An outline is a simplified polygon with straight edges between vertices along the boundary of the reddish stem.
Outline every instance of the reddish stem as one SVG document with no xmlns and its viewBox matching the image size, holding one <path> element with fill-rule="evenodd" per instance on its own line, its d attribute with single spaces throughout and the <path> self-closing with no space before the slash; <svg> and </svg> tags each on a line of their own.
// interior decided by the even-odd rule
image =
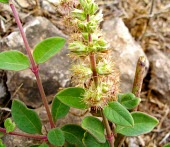
<svg viewBox="0 0 170 147">
<path fill-rule="evenodd" d="M 55 126 L 54 122 L 53 121 L 52 116 L 50 112 L 50 110 L 48 106 L 48 104 L 44 90 L 42 84 L 41 79 L 40 81 L 39 70 L 38 65 L 36 64 L 32 55 L 31 50 L 29 45 L 25 34 L 21 23 L 16 9 L 12 2 L 12 0 L 9 0 L 9 3 L 14 15 L 16 22 L 18 26 L 23 40 L 26 50 L 28 56 L 32 67 L 31 68 L 31 69 L 35 76 L 37 81 L 37 83 L 41 97 L 44 104 L 45 108 L 46 109 L 49 120 L 51 127 L 52 128 L 56 127 Z"/>
<path fill-rule="evenodd" d="M 101 110 L 101 114 L 103 119 L 103 123 L 106 129 L 107 136 L 108 142 L 109 140 L 110 147 L 114 147 L 114 137 L 109 125 L 109 123 L 107 119 L 103 113 L 103 110 Z M 96 70 L 96 60 L 95 55 L 92 51 L 89 56 L 90 57 L 91 69 L 92 69 L 94 82 L 96 87 L 98 86 L 98 74 Z M 89 32 L 88 36 L 88 40 L 89 46 L 90 44 L 93 40 L 92 41 L 92 36 Z M 88 14 L 86 19 L 88 23 L 90 20 L 90 15 Z"/>
<path fill-rule="evenodd" d="M 1 128 L 0 127 L 0 132 L 2 132 L 6 134 L 15 135 L 29 138 L 34 138 L 35 139 L 47 141 L 48 140 L 47 136 L 39 135 L 28 134 L 24 134 L 16 132 L 11 132 L 7 133 L 6 130 L 7 129 Z"/>
</svg>

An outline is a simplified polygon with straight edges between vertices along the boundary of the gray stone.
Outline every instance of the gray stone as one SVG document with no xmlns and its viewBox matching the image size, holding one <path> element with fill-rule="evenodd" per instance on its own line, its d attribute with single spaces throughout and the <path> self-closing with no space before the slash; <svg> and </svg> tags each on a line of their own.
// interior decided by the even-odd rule
<svg viewBox="0 0 170 147">
<path fill-rule="evenodd" d="M 110 43 L 110 47 L 112 50 L 112 54 L 119 69 L 121 76 L 121 83 L 120 88 L 122 92 L 131 92 L 133 84 L 133 81 L 135 73 L 136 65 L 137 61 L 140 56 L 145 56 L 147 61 L 147 68 L 149 65 L 147 58 L 140 45 L 134 40 L 129 32 L 128 28 L 127 28 L 122 20 L 123 19 L 117 18 L 116 19 L 108 20 L 106 20 L 103 24 L 103 31 L 105 35 L 106 40 Z"/>
<path fill-rule="evenodd" d="M 150 62 L 150 78 L 151 78 L 149 82 L 149 89 L 151 89 L 153 93 L 157 95 L 161 98 L 163 98 L 162 101 L 163 99 L 166 103 L 168 101 L 170 105 L 170 59 L 160 51 L 156 49 L 148 49 L 147 55 Z"/>
<path fill-rule="evenodd" d="M 60 52 L 45 63 L 41 65 L 39 65 L 40 73 L 40 74 L 47 98 L 50 101 L 57 92 L 58 88 L 61 87 L 65 87 L 69 86 L 70 82 L 69 73 L 68 69 L 70 64 L 70 60 L 67 56 L 67 54 L 66 45 Z M 29 106 L 35 108 L 39 107 L 42 104 L 37 87 L 36 81 L 34 76 L 30 70 L 31 69 L 28 69 L 23 71 L 17 72 L 8 72 L 8 86 L 9 90 L 12 94 L 16 92 L 16 97 L 23 101 Z M 32 50 L 33 51 L 34 46 L 39 42 L 46 38 L 54 36 L 58 36 L 66 38 L 68 37 L 65 35 L 59 30 L 49 21 L 45 18 L 41 17 L 35 17 L 24 25 L 24 30 L 29 43 Z M 22 39 L 19 32 L 17 31 L 12 33 L 8 36 L 2 40 L 2 46 L 1 51 L 14 49 L 17 50 L 21 51 L 25 53 L 25 51 Z"/>
</svg>

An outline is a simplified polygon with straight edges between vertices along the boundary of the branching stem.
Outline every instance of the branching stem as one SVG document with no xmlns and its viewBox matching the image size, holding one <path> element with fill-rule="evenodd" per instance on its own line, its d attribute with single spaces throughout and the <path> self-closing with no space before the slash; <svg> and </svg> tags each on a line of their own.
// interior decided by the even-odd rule
<svg viewBox="0 0 170 147">
<path fill-rule="evenodd" d="M 2 132 L 6 134 L 15 135 L 29 138 L 34 138 L 35 139 L 47 141 L 48 140 L 47 137 L 48 136 L 40 135 L 26 134 L 21 133 L 17 132 L 11 132 L 7 133 L 6 130 L 7 129 L 1 128 L 0 127 L 0 132 Z"/>
<path fill-rule="evenodd" d="M 21 34 L 26 50 L 27 54 L 31 64 L 31 69 L 35 76 L 37 81 L 37 83 L 41 97 L 44 104 L 45 108 L 46 109 L 49 120 L 51 127 L 52 128 L 56 127 L 55 126 L 54 121 L 53 123 L 52 115 L 51 115 L 47 100 L 45 94 L 42 84 L 41 79 L 40 81 L 39 70 L 38 65 L 36 64 L 32 55 L 31 50 L 29 45 L 25 34 L 21 23 L 16 9 L 12 2 L 12 0 L 9 0 L 9 3 L 15 18 L 17 24 Z"/>
</svg>

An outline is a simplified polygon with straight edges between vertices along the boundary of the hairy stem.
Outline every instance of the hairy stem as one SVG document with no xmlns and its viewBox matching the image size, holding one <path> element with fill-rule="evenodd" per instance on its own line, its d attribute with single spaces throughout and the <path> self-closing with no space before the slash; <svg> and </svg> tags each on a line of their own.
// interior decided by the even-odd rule
<svg viewBox="0 0 170 147">
<path fill-rule="evenodd" d="M 140 56 L 137 63 L 135 75 L 134 81 L 133 85 L 132 92 L 136 97 L 140 97 L 141 90 L 144 76 L 145 72 L 146 64 L 146 60 L 144 56 Z M 116 144 L 116 147 L 121 147 L 124 142 L 126 138 L 126 136 L 120 135 L 120 136 L 118 135 L 119 140 L 117 141 L 116 142 L 117 146 Z M 132 111 L 137 111 L 138 107 L 137 107 Z"/>
<path fill-rule="evenodd" d="M 40 78 L 39 74 L 39 70 L 38 66 L 35 62 L 31 52 L 30 46 L 29 45 L 25 34 L 21 23 L 16 9 L 12 2 L 12 0 L 9 0 L 9 3 L 15 18 L 17 24 L 19 28 L 22 38 L 23 39 L 27 54 L 31 64 L 31 69 L 34 74 L 36 77 L 37 83 L 41 97 L 44 104 L 45 108 L 46 109 L 49 120 L 51 127 L 52 128 L 56 127 L 55 126 L 55 125 L 52 118 L 49 107 L 48 108 L 48 104 L 45 94 Z"/>
<path fill-rule="evenodd" d="M 94 53 L 90 53 L 89 58 L 90 56 L 91 68 L 93 73 L 93 77 L 96 88 L 98 85 L 98 75 L 96 69 L 96 63 L 95 54 Z"/>
<path fill-rule="evenodd" d="M 114 147 L 114 144 L 113 135 L 108 122 L 107 118 L 104 116 L 103 111 L 102 109 L 101 112 L 101 113 L 103 120 L 104 125 L 106 129 L 107 134 L 107 138 L 109 142 L 110 146 L 110 147 Z M 96 69 L 96 61 L 95 54 L 91 52 L 89 56 L 90 58 L 91 68 L 93 73 L 93 77 L 96 88 L 98 87 L 98 75 Z M 89 46 L 92 41 L 92 36 L 89 32 L 88 36 L 88 40 Z M 91 21 L 90 20 L 90 15 L 87 15 L 87 22 Z"/>
<path fill-rule="evenodd" d="M 11 132 L 7 133 L 6 130 L 7 129 L 1 128 L 0 127 L 0 132 L 2 132 L 6 134 L 15 135 L 29 138 L 34 138 L 35 139 L 47 141 L 48 140 L 47 137 L 48 136 L 40 135 L 27 134 L 23 134 L 18 132 Z"/>
</svg>

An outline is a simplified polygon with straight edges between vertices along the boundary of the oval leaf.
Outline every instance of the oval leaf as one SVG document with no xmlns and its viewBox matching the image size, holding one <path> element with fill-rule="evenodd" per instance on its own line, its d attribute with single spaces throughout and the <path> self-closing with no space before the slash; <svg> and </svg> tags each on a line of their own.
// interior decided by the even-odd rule
<svg viewBox="0 0 170 147">
<path fill-rule="evenodd" d="M 59 146 L 63 146 L 65 141 L 65 138 L 63 133 L 61 129 L 57 128 L 53 128 L 55 129 L 51 129 L 48 133 L 47 138 L 48 136 L 48 140 L 52 145 Z"/>
<path fill-rule="evenodd" d="M 65 43 L 65 39 L 60 37 L 51 37 L 53 38 L 49 38 L 44 40 L 35 46 L 33 53 L 33 56 L 37 64 L 43 63 L 49 59 L 53 56 L 58 52 L 61 50 Z"/>
<path fill-rule="evenodd" d="M 25 55 L 22 53 L 18 51 L 12 50 L 14 51 L 9 51 L 1 52 L 0 55 L 0 69 L 9 70 L 19 71 L 22 70 L 29 68 L 30 65 L 29 60 L 26 55 Z"/>
<path fill-rule="evenodd" d="M 122 134 L 126 136 L 136 136 L 146 133 L 150 132 L 158 123 L 158 120 L 155 118 L 151 116 L 141 112 L 132 112 L 132 116 L 134 120 L 134 126 L 132 127 L 117 126 L 116 128 L 116 132 Z"/>
<path fill-rule="evenodd" d="M 118 95 L 118 99 L 119 103 L 123 105 L 126 109 L 133 109 L 140 103 L 141 99 L 136 97 L 135 96 L 133 93 L 123 93 L 125 94 L 120 94 Z"/>
<path fill-rule="evenodd" d="M 83 139 L 83 143 L 84 143 L 86 147 L 92 147 L 90 146 L 97 147 L 109 147 L 109 144 L 107 140 L 105 143 L 99 143 L 90 133 L 86 132 Z"/>
<path fill-rule="evenodd" d="M 104 132 L 104 127 L 102 123 L 99 119 L 96 118 L 91 116 L 89 116 L 85 117 L 82 121 L 82 127 L 87 131 L 93 136 L 97 139 L 97 141 L 101 143 L 105 143 L 106 141 L 105 135 Z"/>
<path fill-rule="evenodd" d="M 7 0 L 0 0 L 1 3 L 9 3 L 9 1 Z"/>
<path fill-rule="evenodd" d="M 15 123 L 14 124 L 10 118 L 7 118 L 4 123 L 4 125 L 6 129 L 6 131 L 7 133 L 12 132 L 14 131 L 16 126 Z"/>
<path fill-rule="evenodd" d="M 40 120 L 39 117 L 36 112 L 32 110 L 27 108 L 25 104 L 18 100 L 13 100 L 11 111 L 12 111 L 12 117 L 18 128 L 27 133 L 34 134 L 38 133 L 41 134 L 42 125 Z"/>
<path fill-rule="evenodd" d="M 57 120 L 57 119 L 64 118 L 62 117 L 66 116 L 69 111 L 70 107 L 62 103 L 55 97 L 52 104 L 52 109 L 51 113 L 52 111 L 52 116 L 55 123 Z"/>
<path fill-rule="evenodd" d="M 132 117 L 128 110 L 123 106 L 119 103 L 115 101 L 116 102 L 110 102 L 107 107 L 106 105 L 104 108 L 104 113 L 107 118 L 107 119 L 116 124 L 124 126 L 133 126 L 134 124 L 133 118 Z"/>
<path fill-rule="evenodd" d="M 79 147 L 84 147 L 83 142 L 82 144 L 82 140 L 84 136 L 85 130 L 80 127 L 80 126 L 72 124 L 69 124 L 64 126 L 60 129 L 63 131 L 66 141 L 71 144 L 77 145 Z"/>
<path fill-rule="evenodd" d="M 74 87 L 76 88 L 72 87 L 74 88 L 67 88 L 59 92 L 56 96 L 61 102 L 68 106 L 80 109 L 86 109 L 87 107 L 87 106 L 83 101 L 83 96 L 85 92 L 86 91 L 82 88 Z"/>
</svg>

